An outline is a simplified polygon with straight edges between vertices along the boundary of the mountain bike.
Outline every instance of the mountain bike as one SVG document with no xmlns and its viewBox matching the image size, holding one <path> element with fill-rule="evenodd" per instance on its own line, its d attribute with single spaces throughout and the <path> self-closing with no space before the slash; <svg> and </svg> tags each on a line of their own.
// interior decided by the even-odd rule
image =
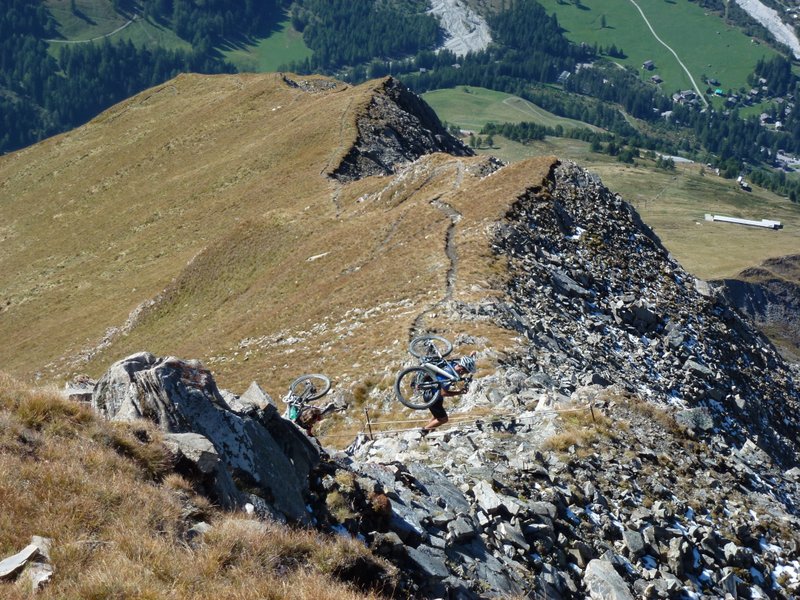
<svg viewBox="0 0 800 600">
<path fill-rule="evenodd" d="M 328 393 L 331 387 L 331 382 L 327 376 L 320 374 L 309 374 L 298 377 L 290 384 L 288 394 L 283 398 L 283 402 L 288 405 L 283 417 L 297 423 L 306 408 L 308 403 L 318 399 Z"/>
<path fill-rule="evenodd" d="M 426 335 L 414 338 L 409 345 L 409 352 L 420 360 L 420 364 L 403 369 L 395 380 L 394 389 L 397 399 L 408 408 L 419 410 L 428 408 L 437 402 L 445 388 L 449 388 L 455 384 L 463 383 L 465 392 L 472 380 L 472 373 L 459 374 L 455 368 L 459 361 L 449 361 L 445 358 L 452 350 L 452 344 L 444 338 L 434 335 Z"/>
</svg>

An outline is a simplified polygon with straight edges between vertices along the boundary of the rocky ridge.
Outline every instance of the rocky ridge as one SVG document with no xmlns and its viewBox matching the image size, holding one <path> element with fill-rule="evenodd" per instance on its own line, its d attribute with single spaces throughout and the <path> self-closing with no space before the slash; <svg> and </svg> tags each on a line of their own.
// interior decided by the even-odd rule
<svg viewBox="0 0 800 600">
<path fill-rule="evenodd" d="M 566 163 L 558 167 L 546 190 L 519 200 L 506 224 L 498 232 L 497 252 L 509 257 L 511 302 L 478 308 L 496 314 L 530 341 L 519 360 L 538 388 L 568 395 L 581 383 L 620 384 L 648 399 L 680 408 L 704 407 L 738 446 L 750 439 L 791 467 L 798 461 L 798 411 L 797 368 L 783 361 L 770 342 L 705 282 L 696 280 L 671 259 L 652 231 L 642 223 L 633 208 L 578 166 Z"/>
<path fill-rule="evenodd" d="M 499 361 L 496 371 L 480 379 L 452 416 L 465 415 L 460 426 L 423 436 L 417 431 L 360 437 L 344 452 L 328 453 L 283 419 L 265 394 L 255 401 L 217 390 L 210 373 L 194 363 L 137 355 L 115 366 L 95 388 L 93 404 L 114 419 L 152 417 L 171 435 L 198 434 L 201 438 L 170 438 L 190 473 L 213 494 L 226 489 L 231 507 L 254 511 L 266 518 L 311 523 L 325 531 L 353 535 L 399 567 L 404 579 L 396 595 L 426 598 L 483 598 L 522 595 L 553 598 L 790 598 L 800 593 L 800 470 L 797 465 L 797 368 L 784 362 L 767 340 L 721 296 L 683 271 L 628 204 L 579 167 L 566 163 L 555 166 L 542 186 L 523 193 L 494 230 L 495 252 L 508 264 L 507 295 L 470 302 L 448 299 L 437 308 L 467 322 L 492 321 L 518 332 L 519 350 L 502 357 L 483 340 L 460 336 L 458 344 L 481 347 L 480 357 Z M 295 472 L 260 468 L 255 447 L 269 447 L 270 461 L 296 466 Z M 209 485 L 224 479 L 231 472 L 233 484 Z"/>
<path fill-rule="evenodd" d="M 355 142 L 347 154 L 333 171 L 331 175 L 342 183 L 374 175 L 387 175 L 393 173 L 398 166 L 411 162 L 424 155 L 436 152 L 444 152 L 457 156 L 473 156 L 472 150 L 447 132 L 432 109 L 420 97 L 409 90 L 394 78 L 388 77 L 382 84 L 361 113 L 356 116 L 358 135 Z"/>
</svg>

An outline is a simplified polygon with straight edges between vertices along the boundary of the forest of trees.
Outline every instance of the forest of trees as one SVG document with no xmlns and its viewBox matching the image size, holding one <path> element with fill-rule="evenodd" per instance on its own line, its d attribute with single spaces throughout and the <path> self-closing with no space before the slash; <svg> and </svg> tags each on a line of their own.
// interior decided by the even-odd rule
<svg viewBox="0 0 800 600">
<path fill-rule="evenodd" d="M 195 52 L 205 54 L 213 51 L 213 48 L 224 40 L 255 35 L 264 31 L 266 27 L 277 20 L 284 6 L 281 0 L 142 0 L 143 15 L 169 25 L 178 36 L 191 43 Z"/>
<path fill-rule="evenodd" d="M 437 19 L 426 13 L 427 3 L 414 0 L 406 0 L 402 2 L 373 2 L 362 0 L 298 0 L 292 7 L 292 23 L 297 30 L 302 31 L 305 44 L 313 50 L 313 57 L 299 67 L 304 70 L 324 69 L 328 70 L 369 61 L 375 57 L 388 58 L 412 55 L 426 49 L 433 50 L 441 36 Z"/>
<path fill-rule="evenodd" d="M 83 44 L 63 45 L 55 59 L 49 52 L 45 39 L 57 36 L 54 23 L 44 4 L 21 0 L 0 0 L 0 153 L 17 149 L 85 122 L 113 104 L 149 87 L 167 80 L 182 72 L 217 73 L 234 71 L 233 67 L 220 59 L 216 53 L 202 50 L 184 51 L 170 50 L 159 47 L 136 47 L 131 42 L 114 43 L 107 41 Z M 241 21 L 251 19 L 254 2 L 248 0 L 240 2 L 217 2 L 217 12 L 225 8 L 225 17 L 221 22 L 232 22 L 229 15 L 237 15 Z M 150 3 L 168 12 L 171 19 L 180 7 L 192 4 L 183 0 L 164 0 Z M 267 2 L 257 6 L 274 10 L 275 4 Z M 204 11 L 210 10 L 211 2 L 201 3 Z M 240 5 L 251 10 L 235 12 Z M 203 25 L 197 30 L 207 32 L 209 26 Z M 190 28 L 185 35 L 195 35 Z M 198 17 L 197 22 L 203 24 L 203 19 Z"/>
</svg>

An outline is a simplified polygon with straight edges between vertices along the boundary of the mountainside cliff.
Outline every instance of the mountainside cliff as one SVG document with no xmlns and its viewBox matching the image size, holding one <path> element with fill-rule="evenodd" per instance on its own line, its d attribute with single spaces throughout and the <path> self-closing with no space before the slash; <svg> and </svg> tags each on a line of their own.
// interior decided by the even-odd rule
<svg viewBox="0 0 800 600">
<path fill-rule="evenodd" d="M 778 344 L 787 359 L 796 362 L 800 359 L 800 254 L 767 260 L 760 266 L 747 269 L 736 278 L 728 279 L 716 283 L 722 286 L 723 292 L 730 302 L 749 317 Z"/>
<path fill-rule="evenodd" d="M 400 569 L 396 587 L 367 586 L 398 597 L 673 598 L 788 598 L 800 594 L 800 428 L 798 371 L 722 294 L 683 271 L 630 205 L 577 165 L 547 156 L 510 165 L 474 155 L 447 135 L 429 108 L 390 78 L 352 88 L 329 79 L 279 76 L 182 77 L 116 106 L 85 127 L 0 159 L 4 243 L 0 257 L 2 365 L 17 375 L 57 379 L 83 370 L 100 379 L 91 391 L 94 410 L 113 421 L 151 420 L 162 430 L 176 469 L 217 504 L 273 521 L 297 523 L 355 537 Z M 455 425 L 424 436 L 417 430 L 386 431 L 385 422 L 418 416 L 397 406 L 390 390 L 395 374 L 412 360 L 405 350 L 411 336 L 434 331 L 454 341 L 457 354 L 476 352 L 480 372 L 467 396 L 448 404 Z M 301 372 L 326 372 L 334 381 L 336 396 L 350 405 L 319 443 L 283 418 L 265 390 L 276 393 Z M 353 441 L 346 450 L 333 451 L 333 428 Z M 176 539 L 197 523 L 189 511 Z M 374 430 L 360 421 L 364 407 L 371 411 Z"/>
</svg>

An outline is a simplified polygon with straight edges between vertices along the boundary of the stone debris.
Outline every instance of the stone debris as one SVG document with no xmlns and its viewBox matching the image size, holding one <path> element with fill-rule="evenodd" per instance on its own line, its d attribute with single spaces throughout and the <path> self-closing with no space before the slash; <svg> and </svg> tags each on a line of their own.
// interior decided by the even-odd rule
<svg viewBox="0 0 800 600">
<path fill-rule="evenodd" d="M 800 421 L 797 367 L 784 362 L 769 342 L 718 293 L 699 293 L 696 281 L 675 262 L 631 207 L 574 164 L 557 165 L 543 188 L 523 193 L 496 232 L 495 250 L 509 260 L 508 295 L 470 304 L 452 300 L 438 308 L 452 318 L 493 322 L 518 333 L 519 348 L 501 358 L 486 347 L 482 357 L 497 362 L 496 372 L 478 379 L 453 414 L 489 406 L 493 414 L 422 436 L 417 430 L 370 438 L 361 434 L 346 451 L 328 455 L 277 412 L 265 393 L 252 389 L 240 397 L 217 390 L 210 372 L 197 363 L 139 353 L 115 364 L 94 387 L 93 406 L 111 419 L 151 418 L 169 434 L 168 442 L 215 494 L 229 488 L 219 483 L 226 468 L 248 483 L 248 495 L 233 487 L 231 503 L 251 513 L 314 525 L 322 531 L 351 535 L 400 568 L 402 598 L 464 598 L 794 598 L 800 596 Z"/>
<path fill-rule="evenodd" d="M 445 41 L 441 47 L 452 52 L 460 58 L 470 52 L 479 52 L 485 50 L 492 41 L 490 29 L 486 20 L 469 7 L 463 0 L 430 0 L 431 8 L 429 12 L 437 17 L 445 33 Z"/>
<path fill-rule="evenodd" d="M 380 91 L 374 95 L 369 105 L 359 117 L 357 123 L 358 137 L 351 149 L 330 175 L 341 182 L 353 181 L 373 175 L 387 175 L 395 172 L 398 167 L 409 163 L 424 155 L 436 152 L 446 152 L 455 156 L 471 156 L 475 153 L 467 146 L 447 132 L 432 109 L 417 95 L 407 89 L 394 78 L 388 76 L 383 83 Z"/>
<path fill-rule="evenodd" d="M 255 400 L 264 404 L 263 410 L 248 403 L 246 412 L 238 413 L 230 408 L 217 387 L 212 374 L 197 361 L 186 361 L 172 357 L 158 358 L 146 351 L 128 357 L 114 364 L 95 386 L 92 402 L 94 409 L 111 420 L 128 421 L 146 418 L 153 421 L 167 434 L 167 442 L 176 452 L 179 466 L 186 463 L 186 474 L 195 473 L 198 479 L 224 507 L 242 507 L 247 500 L 271 515 L 274 511 L 293 521 L 309 522 L 304 499 L 309 474 L 319 461 L 318 445 L 290 422 L 279 417 L 273 404 L 262 398 Z M 258 491 L 261 502 L 242 493 L 233 482 L 231 474 Z"/>
<path fill-rule="evenodd" d="M 19 552 L 0 561 L 0 581 L 14 580 L 31 591 L 36 592 L 50 580 L 54 572 L 54 568 L 50 561 L 50 553 L 51 539 L 33 535 L 29 545 Z"/>
</svg>

